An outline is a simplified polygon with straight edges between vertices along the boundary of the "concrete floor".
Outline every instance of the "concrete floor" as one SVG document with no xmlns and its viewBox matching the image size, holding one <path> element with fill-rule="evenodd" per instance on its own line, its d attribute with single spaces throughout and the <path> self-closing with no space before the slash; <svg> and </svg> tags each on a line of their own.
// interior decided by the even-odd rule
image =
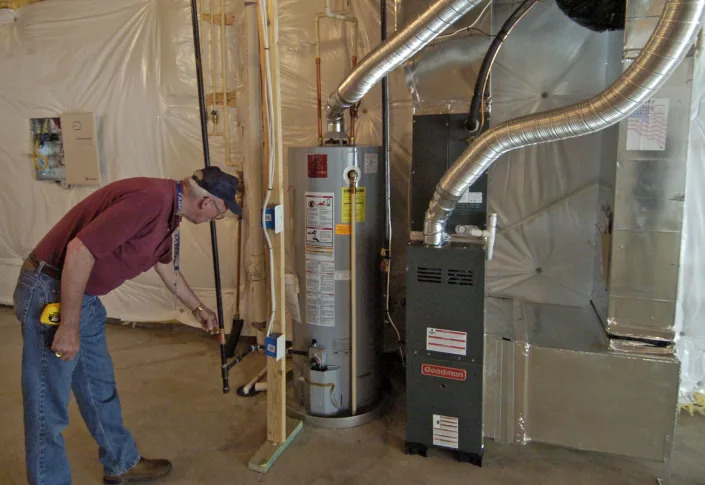
<svg viewBox="0 0 705 485">
<path fill-rule="evenodd" d="M 247 461 L 265 439 L 266 431 L 265 413 L 266 397 L 240 398 L 233 393 L 224 396 L 220 391 L 219 356 L 215 339 L 191 332 L 136 328 L 108 325 L 108 340 L 115 365 L 125 421 L 133 433 L 144 456 L 169 458 L 175 464 L 172 475 L 158 483 L 191 485 L 204 484 L 306 484 L 311 485 L 373 483 L 392 484 L 463 483 L 486 484 L 611 484 L 654 484 L 661 468 L 659 464 L 611 455 L 578 451 L 536 443 L 525 446 L 503 445 L 487 439 L 483 468 L 457 462 L 450 453 L 433 449 L 427 458 L 404 455 L 404 396 L 400 389 L 393 392 L 392 411 L 375 423 L 352 430 L 324 430 L 306 427 L 268 473 L 263 475 L 247 470 Z M 18 325 L 11 310 L 3 306 L 0 310 L 0 480 L 1 484 L 24 484 L 24 465 L 20 373 L 21 339 Z M 673 485 L 705 484 L 705 416 L 692 417 L 681 415 L 673 466 Z M 97 450 L 73 402 L 70 409 L 71 423 L 65 434 L 75 485 L 102 483 L 102 470 L 97 458 Z M 233 386 L 240 384 L 262 364 L 263 357 L 249 357 L 230 374 Z"/>
</svg>

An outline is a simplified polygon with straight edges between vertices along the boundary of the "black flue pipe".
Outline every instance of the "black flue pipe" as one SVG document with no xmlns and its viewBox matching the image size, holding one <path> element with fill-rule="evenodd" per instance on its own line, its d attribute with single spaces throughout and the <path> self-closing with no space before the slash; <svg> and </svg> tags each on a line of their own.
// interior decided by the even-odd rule
<svg viewBox="0 0 705 485">
<path fill-rule="evenodd" d="M 220 348 L 222 387 L 223 393 L 230 392 L 225 341 L 221 282 L 217 241 L 217 232 L 215 221 L 211 219 L 210 224 L 211 241 L 216 291 L 217 313 L 219 331 L 218 336 Z M 199 107 L 201 126 L 201 133 L 204 161 L 205 168 L 211 167 L 210 159 L 207 126 L 201 56 L 200 38 L 196 0 L 191 0 L 191 10 L 195 57 Z"/>
</svg>

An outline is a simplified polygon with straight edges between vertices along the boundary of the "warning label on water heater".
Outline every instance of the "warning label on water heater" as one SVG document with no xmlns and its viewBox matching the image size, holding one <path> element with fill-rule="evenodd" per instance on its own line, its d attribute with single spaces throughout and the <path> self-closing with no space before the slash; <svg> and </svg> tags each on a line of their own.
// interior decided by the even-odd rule
<svg viewBox="0 0 705 485">
<path fill-rule="evenodd" d="M 334 193 L 306 192 L 306 251 L 313 250 L 332 253 L 334 238 L 333 232 L 334 206 Z"/>
<path fill-rule="evenodd" d="M 306 272 L 306 320 L 308 324 L 323 326 L 335 326 L 335 273 L 333 221 L 334 217 L 334 193 L 306 192 L 306 241 L 305 250 Z"/>
</svg>

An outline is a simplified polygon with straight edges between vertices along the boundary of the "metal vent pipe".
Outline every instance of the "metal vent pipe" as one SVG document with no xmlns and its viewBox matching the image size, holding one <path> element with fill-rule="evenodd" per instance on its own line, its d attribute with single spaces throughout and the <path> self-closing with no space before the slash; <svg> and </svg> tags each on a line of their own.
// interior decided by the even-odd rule
<svg viewBox="0 0 705 485">
<path fill-rule="evenodd" d="M 444 245 L 446 236 L 445 229 L 447 221 L 462 195 L 500 156 L 509 151 L 526 146 L 589 134 L 611 126 L 628 116 L 657 91 L 684 58 L 700 28 L 705 0 L 668 0 L 655 29 L 644 48 L 630 67 L 608 88 L 593 98 L 586 101 L 562 108 L 525 116 L 504 122 L 482 134 L 453 164 L 442 177 L 426 212 L 424 227 L 424 244 L 438 246 Z"/>
<path fill-rule="evenodd" d="M 330 95 L 325 110 L 329 131 L 343 132 L 342 117 L 345 110 L 359 101 L 380 80 L 412 56 L 473 8 L 486 0 L 439 0 L 406 27 L 378 46 L 360 61 L 343 80 L 335 91 Z"/>
</svg>

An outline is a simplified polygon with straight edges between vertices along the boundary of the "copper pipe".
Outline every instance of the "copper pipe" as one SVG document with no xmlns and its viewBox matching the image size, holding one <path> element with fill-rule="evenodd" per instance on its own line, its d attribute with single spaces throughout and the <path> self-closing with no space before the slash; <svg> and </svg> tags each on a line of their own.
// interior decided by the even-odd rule
<svg viewBox="0 0 705 485">
<path fill-rule="evenodd" d="M 358 118 L 358 112 L 359 102 L 350 108 L 350 144 L 355 144 L 355 123 Z M 351 65 L 353 69 L 357 63 L 357 56 L 356 47 L 357 43 L 354 39 L 353 45 L 355 46 L 353 51 L 354 53 L 351 59 Z M 357 31 L 355 31 L 355 40 L 357 36 Z"/>
<path fill-rule="evenodd" d="M 316 78 L 317 100 L 317 110 L 318 132 L 318 140 L 319 146 L 323 144 L 322 112 L 322 98 L 321 77 L 321 73 L 320 66 L 321 62 L 320 57 L 316 57 L 315 61 L 316 65 Z"/>
<path fill-rule="evenodd" d="M 356 235 L 357 231 L 356 226 L 357 213 L 356 204 L 356 196 L 358 180 L 357 172 L 351 171 L 349 175 L 350 209 L 350 223 L 351 227 L 350 238 L 350 302 L 351 300 L 350 315 L 351 324 L 350 331 L 351 380 L 351 413 L 353 417 L 357 414 L 357 282 Z"/>
<path fill-rule="evenodd" d="M 241 215 L 237 222 L 238 226 L 237 233 L 237 243 L 236 282 L 236 296 L 235 313 L 237 318 L 240 319 L 240 296 L 241 274 L 241 257 L 243 249 L 242 246 L 242 229 L 243 221 Z"/>
<path fill-rule="evenodd" d="M 357 61 L 358 42 L 357 42 L 359 27 L 358 21 L 346 11 L 338 13 L 331 10 L 330 5 L 330 0 L 326 0 L 325 5 L 325 11 L 321 13 L 316 14 L 314 22 L 315 42 L 315 55 L 317 67 L 317 98 L 319 129 L 319 144 L 323 146 L 322 110 L 320 70 L 320 20 L 324 18 L 337 19 L 345 22 L 349 22 L 353 24 L 353 46 L 352 48 L 353 68 Z M 353 134 L 351 136 L 351 143 L 354 139 Z M 331 131 L 340 131 L 334 129 Z"/>
</svg>

